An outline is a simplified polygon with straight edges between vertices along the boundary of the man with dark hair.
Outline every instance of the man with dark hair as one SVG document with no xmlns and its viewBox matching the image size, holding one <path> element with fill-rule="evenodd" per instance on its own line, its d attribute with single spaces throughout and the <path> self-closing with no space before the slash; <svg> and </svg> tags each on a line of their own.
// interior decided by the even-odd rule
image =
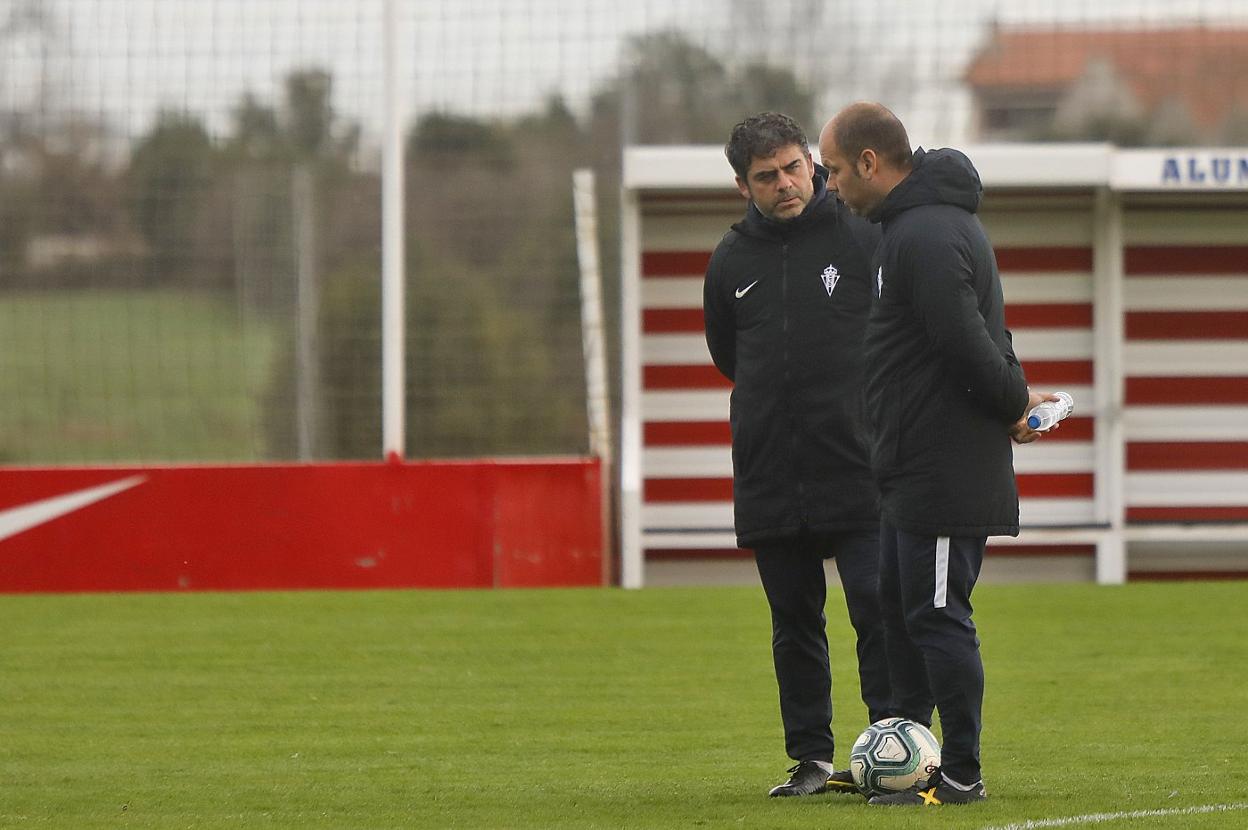
<svg viewBox="0 0 1248 830">
<path fill-rule="evenodd" d="M 939 712 L 944 740 L 941 769 L 912 791 L 870 799 L 872 804 L 901 805 L 963 804 L 986 799 L 980 765 L 983 670 L 970 600 L 989 535 L 1018 535 L 1018 504 L 1010 440 L 1027 443 L 1040 436 L 1027 427 L 1024 416 L 1036 403 L 1056 397 L 1030 392 L 1004 322 L 1004 302 L 994 252 L 976 215 L 982 192 L 978 173 L 964 154 L 950 149 L 911 152 L 902 122 L 880 104 L 858 103 L 845 108 L 824 127 L 820 137 L 821 159 L 829 171 L 829 185 L 854 212 L 882 225 L 884 235 L 873 260 L 875 298 L 866 331 L 866 404 L 873 440 L 872 462 L 881 497 L 880 595 L 894 698 L 890 713 L 930 726 L 934 709 Z"/>
<path fill-rule="evenodd" d="M 716 367 L 734 384 L 731 400 L 735 522 L 738 546 L 752 549 L 771 612 L 773 654 L 787 754 L 796 761 L 788 780 L 770 791 L 770 796 L 799 796 L 828 791 L 856 793 L 849 771 L 833 769 L 831 681 L 824 609 L 826 597 L 825 558 L 834 557 L 857 640 L 860 688 L 872 721 L 882 717 L 890 697 L 878 602 L 878 502 L 870 471 L 862 413 L 862 336 L 871 299 L 870 257 L 880 237 L 875 226 L 854 217 L 826 188 L 826 172 L 813 163 L 803 131 L 789 116 L 763 112 L 734 126 L 724 152 L 735 171 L 737 188 L 748 203 L 744 218 L 725 234 L 710 260 L 704 283 L 705 338 Z"/>
</svg>

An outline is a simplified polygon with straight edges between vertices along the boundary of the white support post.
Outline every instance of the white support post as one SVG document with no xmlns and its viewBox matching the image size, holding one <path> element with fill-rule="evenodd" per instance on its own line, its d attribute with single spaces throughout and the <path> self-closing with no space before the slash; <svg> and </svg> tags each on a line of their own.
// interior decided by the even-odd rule
<svg viewBox="0 0 1248 830">
<path fill-rule="evenodd" d="M 621 423 L 620 484 L 621 586 L 625 588 L 641 588 L 644 583 L 644 555 L 641 527 L 641 450 L 641 396 L 642 392 L 641 367 L 641 229 L 640 208 L 636 192 L 625 188 L 621 199 Z"/>
<path fill-rule="evenodd" d="M 601 273 L 597 232 L 598 228 L 595 192 L 595 176 L 592 169 L 578 169 L 573 174 L 574 216 L 580 277 L 582 334 L 586 379 L 587 410 L 590 452 L 606 464 L 610 463 L 612 454 L 606 362 L 606 348 L 601 295 Z"/>
<path fill-rule="evenodd" d="M 404 118 L 399 66 L 399 25 L 398 0 L 383 0 L 384 124 L 382 182 L 382 382 L 383 457 L 400 460 L 405 452 L 405 265 L 403 204 L 404 200 L 404 167 L 402 133 Z"/>
<path fill-rule="evenodd" d="M 604 555 L 614 550 L 614 536 L 612 532 L 614 462 L 606 358 L 606 338 L 602 300 L 602 282 L 598 238 L 598 218 L 594 170 L 584 167 L 573 172 L 574 220 L 580 276 L 582 342 L 586 389 L 587 422 L 590 453 L 600 460 L 600 498 Z M 603 555 L 603 580 L 605 585 L 610 578 L 611 556 Z"/>
<path fill-rule="evenodd" d="M 1124 419 L 1125 375 L 1123 358 L 1125 331 L 1123 228 L 1121 197 L 1106 186 L 1096 190 L 1094 207 L 1093 292 L 1094 389 L 1097 400 L 1095 416 L 1095 507 L 1097 521 L 1108 528 L 1096 546 L 1096 579 L 1099 584 L 1123 584 L 1127 574 L 1125 527 L 1125 437 Z"/>
</svg>

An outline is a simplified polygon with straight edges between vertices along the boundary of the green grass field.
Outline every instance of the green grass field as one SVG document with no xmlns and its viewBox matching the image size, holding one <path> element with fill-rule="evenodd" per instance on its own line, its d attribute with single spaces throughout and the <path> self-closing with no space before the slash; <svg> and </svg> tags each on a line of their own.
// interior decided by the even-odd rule
<svg viewBox="0 0 1248 830">
<path fill-rule="evenodd" d="M 263 457 L 260 407 L 276 345 L 275 326 L 255 316 L 241 318 L 231 296 L 183 291 L 135 289 L 131 290 L 6 293 L 0 296 L 0 463 L 78 463 L 102 461 L 247 461 Z"/>
<path fill-rule="evenodd" d="M 769 623 L 761 591 L 747 588 L 534 591 L 25 596 L 0 596 L 0 827 L 283 828 L 811 828 L 998 828 L 1031 820 L 1134 811 L 1169 811 L 1153 818 L 1104 820 L 1097 827 L 1227 829 L 1248 827 L 1248 582 L 1128 585 L 983 585 L 976 596 L 988 681 L 983 752 L 990 800 L 982 805 L 926 811 L 872 808 L 854 796 L 770 801 L 764 794 L 786 769 L 769 656 Z M 840 758 L 864 723 L 843 606 L 830 606 Z M 1221 812 L 1175 813 L 1207 805 L 1231 805 Z"/>
</svg>

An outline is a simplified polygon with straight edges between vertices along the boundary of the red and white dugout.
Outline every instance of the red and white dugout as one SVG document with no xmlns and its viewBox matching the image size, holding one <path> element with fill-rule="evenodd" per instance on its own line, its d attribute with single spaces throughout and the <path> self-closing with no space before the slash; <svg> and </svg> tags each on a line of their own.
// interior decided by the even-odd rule
<svg viewBox="0 0 1248 830">
<path fill-rule="evenodd" d="M 1103 583 L 1186 573 L 1248 577 L 1248 283 L 1248 149 L 1121 150 L 1107 145 L 1010 145 L 967 147 L 987 190 L 981 216 L 997 251 L 1016 350 L 1034 388 L 1071 391 L 1077 410 L 1058 432 L 1015 453 L 1024 530 L 1018 539 L 991 539 L 990 554 L 1018 556 L 1056 552 L 1085 558 L 1087 575 Z M 622 206 L 622 388 L 621 485 L 622 583 L 629 588 L 644 585 L 646 564 L 670 558 L 737 557 L 732 529 L 729 385 L 712 366 L 702 334 L 701 281 L 711 250 L 744 207 L 719 146 L 633 147 L 625 151 Z"/>
</svg>

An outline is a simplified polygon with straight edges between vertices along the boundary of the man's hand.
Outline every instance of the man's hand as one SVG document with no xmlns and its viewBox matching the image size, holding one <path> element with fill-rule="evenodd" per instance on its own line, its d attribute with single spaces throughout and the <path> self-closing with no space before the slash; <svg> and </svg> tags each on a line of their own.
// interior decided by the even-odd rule
<svg viewBox="0 0 1248 830">
<path fill-rule="evenodd" d="M 1029 399 L 1021 418 L 1010 427 L 1009 432 L 1010 437 L 1018 444 L 1025 444 L 1033 442 L 1039 439 L 1044 434 L 1030 428 L 1027 423 L 1027 418 L 1032 409 L 1042 402 L 1060 400 L 1057 396 L 1051 393 L 1039 393 L 1028 388 Z M 1055 430 L 1060 426 L 1060 422 L 1052 427 L 1047 431 Z"/>
</svg>

